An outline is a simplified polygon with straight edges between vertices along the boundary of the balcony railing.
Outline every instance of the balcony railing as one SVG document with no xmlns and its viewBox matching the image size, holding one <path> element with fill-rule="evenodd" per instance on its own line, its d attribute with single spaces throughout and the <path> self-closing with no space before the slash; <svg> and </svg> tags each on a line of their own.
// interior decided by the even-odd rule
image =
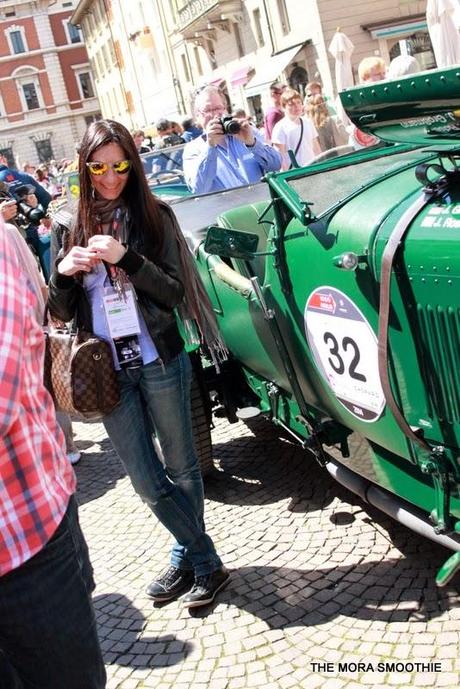
<svg viewBox="0 0 460 689">
<path fill-rule="evenodd" d="M 189 2 L 184 3 L 177 13 L 177 18 L 176 31 L 181 32 L 187 28 L 192 28 L 191 25 L 195 25 L 201 29 L 202 22 L 206 26 L 208 21 L 217 21 L 228 18 L 224 15 L 235 12 L 241 9 L 241 0 L 189 0 Z"/>
<path fill-rule="evenodd" d="M 218 0 L 191 0 L 178 10 L 178 16 L 177 27 L 179 31 L 187 26 L 202 15 L 208 12 L 212 8 L 220 4 Z"/>
</svg>

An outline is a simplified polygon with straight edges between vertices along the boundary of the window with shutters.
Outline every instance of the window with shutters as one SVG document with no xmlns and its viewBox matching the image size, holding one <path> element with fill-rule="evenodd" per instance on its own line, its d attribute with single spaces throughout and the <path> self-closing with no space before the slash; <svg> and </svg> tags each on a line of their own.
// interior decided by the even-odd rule
<svg viewBox="0 0 460 689">
<path fill-rule="evenodd" d="M 122 55 L 119 42 L 116 39 L 114 42 L 114 48 L 117 62 L 119 69 L 123 69 L 124 65 L 124 61 Z"/>
<path fill-rule="evenodd" d="M 82 37 L 80 29 L 72 24 L 68 20 L 65 22 L 65 26 L 68 42 L 73 44 L 82 42 Z"/>
<path fill-rule="evenodd" d="M 19 54 L 27 52 L 28 48 L 24 28 L 18 25 L 11 27 L 5 31 L 6 36 L 9 44 L 11 54 Z"/>
</svg>

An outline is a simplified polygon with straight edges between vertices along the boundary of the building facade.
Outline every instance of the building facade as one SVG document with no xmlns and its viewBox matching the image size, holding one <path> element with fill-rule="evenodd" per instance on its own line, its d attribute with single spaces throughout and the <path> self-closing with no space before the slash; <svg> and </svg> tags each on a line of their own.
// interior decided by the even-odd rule
<svg viewBox="0 0 460 689">
<path fill-rule="evenodd" d="M 80 31 L 69 22 L 75 2 L 50 0 L 0 0 L 0 152 L 7 156 L 10 164 L 21 167 L 26 161 L 35 164 L 51 160 L 72 159 L 75 155 L 75 145 L 80 139 L 89 122 L 101 115 L 87 54 Z"/>
<path fill-rule="evenodd" d="M 308 81 L 317 80 L 322 82 L 325 92 L 331 95 L 335 93 L 335 62 L 328 49 L 335 32 L 339 30 L 347 34 L 355 46 L 352 56 L 353 70 L 356 78 L 358 65 L 363 56 L 380 55 L 388 62 L 403 51 L 416 55 L 422 68 L 430 68 L 435 66 L 425 18 L 426 0 L 419 2 L 412 0 L 351 0 L 347 4 L 340 0 L 217 0 L 168 0 L 168 37 L 174 52 L 178 78 L 183 92 L 190 97 L 196 87 L 204 83 L 218 84 L 228 95 L 229 102 L 236 107 L 245 107 L 253 114 L 259 114 L 267 104 L 270 82 L 281 80 L 295 88 L 303 95 Z"/>
<path fill-rule="evenodd" d="M 358 62 L 365 56 L 380 55 L 388 62 L 403 51 L 415 54 L 423 69 L 435 66 L 425 18 L 426 0 L 350 0 L 347 4 L 340 0 L 129 0 L 79 0 L 72 21 L 82 27 L 96 76 L 96 86 L 101 98 L 104 115 L 118 119 L 131 127 L 148 125 L 160 117 L 176 118 L 191 111 L 195 90 L 207 83 L 218 85 L 226 95 L 230 107 L 243 107 L 253 115 L 261 116 L 267 104 L 270 82 L 281 80 L 303 93 L 309 80 L 320 80 L 328 95 L 335 95 L 334 59 L 327 49 L 338 28 L 349 36 L 355 47 L 351 59 L 356 80 Z M 110 54 L 103 63 L 104 42 L 114 44 L 105 51 Z"/>
<path fill-rule="evenodd" d="M 77 4 L 71 21 L 82 30 L 95 77 L 95 85 L 100 99 L 103 116 L 118 120 L 130 129 L 149 126 L 161 117 L 176 115 L 181 106 L 180 86 L 174 76 L 171 52 L 164 28 L 163 2 L 132 0 L 81 0 Z"/>
</svg>

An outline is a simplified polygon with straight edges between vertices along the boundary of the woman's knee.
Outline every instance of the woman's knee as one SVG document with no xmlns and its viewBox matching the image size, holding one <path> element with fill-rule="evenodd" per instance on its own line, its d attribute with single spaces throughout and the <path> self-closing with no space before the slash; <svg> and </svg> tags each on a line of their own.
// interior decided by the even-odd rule
<svg viewBox="0 0 460 689">
<path fill-rule="evenodd" d="M 161 501 L 170 497 L 174 489 L 173 485 L 165 475 L 165 480 L 160 483 L 144 482 L 138 482 L 132 481 L 133 486 L 136 493 L 145 504 L 154 509 Z"/>
</svg>

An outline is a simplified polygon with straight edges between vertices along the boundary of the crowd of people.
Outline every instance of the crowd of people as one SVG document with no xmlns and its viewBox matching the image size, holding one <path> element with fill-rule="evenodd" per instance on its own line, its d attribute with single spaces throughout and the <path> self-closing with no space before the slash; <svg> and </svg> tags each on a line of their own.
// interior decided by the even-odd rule
<svg viewBox="0 0 460 689">
<path fill-rule="evenodd" d="M 204 193 L 256 181 L 266 172 L 307 165 L 318 156 L 343 146 L 358 148 L 376 143 L 376 139 L 356 130 L 344 114 L 339 117 L 329 98 L 324 95 L 320 81 L 312 81 L 306 85 L 304 98 L 295 90 L 279 82 L 272 83 L 269 89 L 270 105 L 266 108 L 263 119 L 256 125 L 243 109 L 231 110 L 225 95 L 214 86 L 206 86 L 198 90 L 193 101 L 193 115 L 185 117 L 180 123 L 166 118 L 160 118 L 155 125 L 156 136 L 146 136 L 142 129 L 131 131 L 138 153 L 144 156 L 144 169 L 147 174 L 161 173 L 167 166 L 167 148 L 185 145 L 185 149 L 174 153 L 174 167 L 183 170 L 187 184 L 193 193 Z M 26 228 L 31 222 L 25 224 L 12 200 L 21 201 L 16 191 L 22 185 L 21 194 L 34 204 L 32 193 L 36 195 L 39 208 L 32 211 L 33 226 L 42 225 L 41 234 L 46 235 L 46 210 L 51 199 L 59 197 L 63 192 L 63 175 L 78 170 L 80 142 L 77 142 L 74 160 L 65 159 L 36 166 L 26 162 L 21 171 L 9 168 L 6 159 L 0 155 L 0 183 L 7 183 L 8 189 L 0 185 L 0 212 L 7 223 L 14 218 Z M 375 56 L 364 58 L 358 66 L 358 82 L 365 84 L 370 82 L 396 78 L 419 71 L 420 67 L 416 59 L 409 55 L 400 55 L 392 60 L 388 68 L 382 58 Z M 160 158 L 154 163 L 148 163 L 144 154 L 160 153 Z M 28 239 L 37 252 L 40 243 L 36 236 Z M 33 185 L 35 192 L 27 191 L 26 185 Z M 233 123 L 234 131 L 229 130 L 229 117 Z M 50 271 L 42 266 L 47 280 Z M 162 150 L 166 158 L 161 159 Z"/>
<path fill-rule="evenodd" d="M 233 111 L 230 122 L 226 114 L 229 110 L 224 94 L 212 86 L 204 87 L 196 94 L 194 104 L 194 118 L 201 132 L 186 144 L 183 155 L 183 165 L 186 182 L 193 193 L 203 193 L 254 182 L 267 172 L 308 165 L 318 157 L 328 152 L 332 155 L 343 146 L 357 149 L 378 143 L 378 139 L 356 129 L 345 115 L 339 117 L 329 99 L 324 95 L 320 81 L 312 81 L 306 85 L 305 98 L 297 91 L 279 82 L 272 83 L 270 87 L 270 106 L 266 109 L 262 126 L 257 128 L 243 110 Z M 392 61 L 387 71 L 386 64 L 381 58 L 374 56 L 363 59 L 358 68 L 359 81 L 363 84 L 388 78 L 393 79 L 420 71 L 416 58 L 403 54 Z"/>
<path fill-rule="evenodd" d="M 188 142 L 202 134 L 202 130 L 191 117 L 185 117 L 181 123 L 164 118 L 160 118 L 155 124 L 154 128 L 156 132 L 156 136 L 146 136 L 143 130 L 139 129 L 133 130 L 131 134 L 136 144 L 137 149 L 140 154 L 160 151 L 166 147 L 177 146 Z"/>
<path fill-rule="evenodd" d="M 51 186 L 46 184 L 48 177 L 44 177 L 44 171 L 41 167 L 41 182 L 36 170 L 29 164 L 25 165 L 22 172 L 9 165 L 5 156 L 0 155 L 0 214 L 5 222 L 13 224 L 26 240 L 36 257 L 46 282 L 50 274 L 50 258 L 49 254 L 50 242 L 50 221 L 47 215 L 47 210 L 51 201 L 59 193 L 51 193 Z"/>
<path fill-rule="evenodd" d="M 307 87 L 304 101 L 299 92 L 275 81 L 270 87 L 271 106 L 267 108 L 263 122 L 259 128 L 242 108 L 231 111 L 224 94 L 214 86 L 205 86 L 196 92 L 193 105 L 193 117 L 188 118 L 179 125 L 164 118 L 156 122 L 157 138 L 153 141 L 140 130 L 132 131 L 139 153 L 146 153 L 185 143 L 182 162 L 186 182 L 193 193 L 207 193 L 257 181 L 267 172 L 287 169 L 306 165 L 323 152 L 347 143 L 347 135 L 344 128 L 322 95 L 320 82 L 311 82 Z"/>
<path fill-rule="evenodd" d="M 157 151 L 184 142 L 183 169 L 186 183 L 193 193 L 207 193 L 258 181 L 265 172 L 283 170 L 307 165 L 323 154 L 333 152 L 344 146 L 357 149 L 377 143 L 377 139 L 357 130 L 345 116 L 339 117 L 330 100 L 324 95 L 320 81 L 312 81 L 306 85 L 305 98 L 297 91 L 279 82 L 270 85 L 270 104 L 259 127 L 241 108 L 231 112 L 225 95 L 214 86 L 205 86 L 196 92 L 193 107 L 193 118 L 189 118 L 180 125 L 162 118 L 157 124 L 158 138 L 147 146 L 142 131 L 135 132 L 139 142 L 138 147 L 139 152 Z M 379 57 L 373 56 L 363 59 L 358 68 L 359 81 L 363 84 L 388 78 L 395 78 L 419 71 L 419 66 L 415 58 L 407 55 L 394 58 L 387 71 L 385 62 Z"/>
</svg>

